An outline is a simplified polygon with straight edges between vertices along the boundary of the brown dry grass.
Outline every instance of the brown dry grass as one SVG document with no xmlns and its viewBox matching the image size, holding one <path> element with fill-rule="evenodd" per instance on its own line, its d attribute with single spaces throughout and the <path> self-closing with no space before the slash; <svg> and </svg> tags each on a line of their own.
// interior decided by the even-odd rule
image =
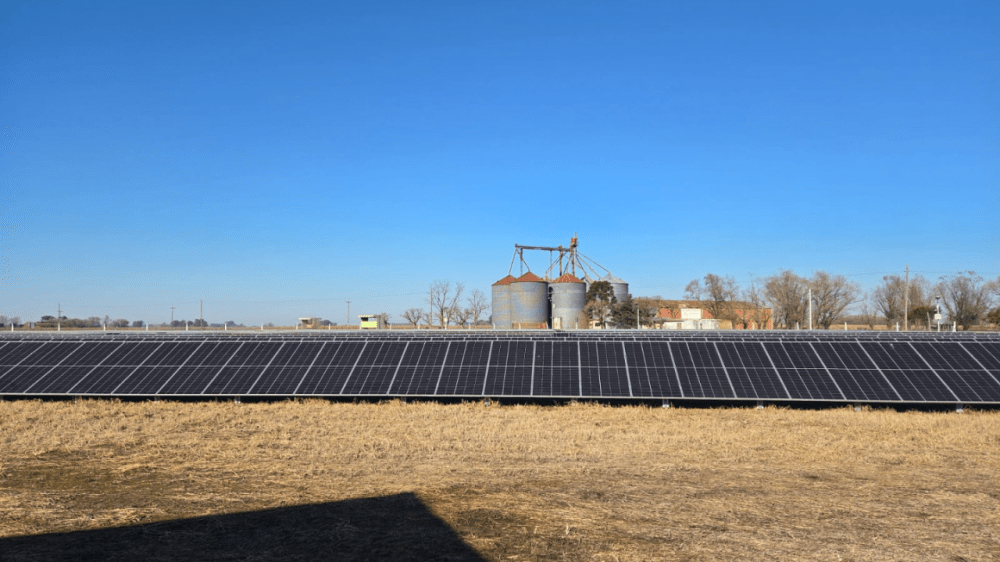
<svg viewBox="0 0 1000 562">
<path fill-rule="evenodd" d="M 418 403 L 345 404 L 315 401 L 260 404 L 84 401 L 68 402 L 0 401 L 0 560 L 10 537 L 132 525 L 193 517 L 411 493 L 486 560 L 742 560 L 746 559 L 847 560 L 1000 560 L 1000 412 L 925 413 L 876 410 L 668 409 L 577 404 L 559 407 Z"/>
</svg>

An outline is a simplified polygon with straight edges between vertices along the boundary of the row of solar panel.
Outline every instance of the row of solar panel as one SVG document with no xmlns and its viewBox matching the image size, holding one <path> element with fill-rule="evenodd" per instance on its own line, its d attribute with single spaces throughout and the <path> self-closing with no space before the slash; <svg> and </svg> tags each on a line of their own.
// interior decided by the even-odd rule
<svg viewBox="0 0 1000 562">
<path fill-rule="evenodd" d="M 975 341 L 1000 342 L 1000 333 L 965 332 L 961 333 L 907 332 L 768 331 L 694 331 L 690 332 L 633 330 L 609 331 L 596 331 L 570 332 L 539 331 L 535 332 L 515 331 L 464 331 L 442 332 L 438 331 L 306 332 L 161 332 L 109 333 L 99 332 L 0 333 L 0 341 L 34 340 L 59 341 L 78 339 L 83 340 L 106 341 L 152 340 L 163 341 L 212 340 L 225 341 L 237 339 L 300 340 L 352 339 L 367 340 L 377 339 L 406 341 L 415 339 L 472 340 L 569 340 L 643 341 L 649 340 L 688 341 L 692 340 L 715 341 L 754 341 L 771 340 L 794 341 L 830 341 L 834 340 L 883 341 Z"/>
<path fill-rule="evenodd" d="M 0 394 L 141 395 L 358 395 L 591 397 L 598 398 L 685 398 L 1000 403 L 1000 343 L 952 342 L 753 342 L 443 341 L 371 341 L 335 341 L 41 342 L 6 342 L 0 346 Z"/>
</svg>

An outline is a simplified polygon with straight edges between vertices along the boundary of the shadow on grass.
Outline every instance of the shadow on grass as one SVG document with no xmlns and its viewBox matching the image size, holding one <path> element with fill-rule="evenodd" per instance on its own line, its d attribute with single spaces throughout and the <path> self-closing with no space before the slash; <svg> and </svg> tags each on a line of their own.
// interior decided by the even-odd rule
<svg viewBox="0 0 1000 562">
<path fill-rule="evenodd" d="M 446 523 L 438 518 L 412 493 L 399 495 L 279 508 L 258 511 L 176 520 L 133 526 L 0 539 L 0 560 L 71 560 L 78 561 L 135 560 L 158 561 L 197 560 L 247 560 L 260 561 L 283 560 L 378 561 L 484 561 Z"/>
</svg>

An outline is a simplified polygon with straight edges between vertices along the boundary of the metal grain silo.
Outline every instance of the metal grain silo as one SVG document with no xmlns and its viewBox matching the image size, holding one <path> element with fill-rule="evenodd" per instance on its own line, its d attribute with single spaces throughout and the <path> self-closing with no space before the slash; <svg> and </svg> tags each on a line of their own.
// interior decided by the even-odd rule
<svg viewBox="0 0 1000 562">
<path fill-rule="evenodd" d="M 552 327 L 559 327 L 563 329 L 572 329 L 580 327 L 578 322 L 585 306 L 587 284 L 571 274 L 567 273 L 549 284 L 549 292 L 551 299 L 551 307 Z"/>
<path fill-rule="evenodd" d="M 548 283 L 529 271 L 515 280 L 510 282 L 510 295 L 513 311 L 511 321 L 515 328 L 546 328 L 549 317 Z"/>
<path fill-rule="evenodd" d="M 628 289 L 628 283 L 627 283 L 609 273 L 600 279 L 602 281 L 606 281 L 611 284 L 614 296 L 619 303 L 625 301 L 629 294 Z"/>
<path fill-rule="evenodd" d="M 513 275 L 508 275 L 492 285 L 492 316 L 493 324 L 496 329 L 500 329 L 507 330 L 511 328 L 512 318 L 513 314 L 510 283 L 516 279 Z"/>
</svg>

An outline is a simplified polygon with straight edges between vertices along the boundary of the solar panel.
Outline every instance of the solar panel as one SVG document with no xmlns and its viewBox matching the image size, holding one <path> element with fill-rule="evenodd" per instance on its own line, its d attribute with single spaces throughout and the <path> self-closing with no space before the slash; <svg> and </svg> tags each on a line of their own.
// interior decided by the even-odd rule
<svg viewBox="0 0 1000 562">
<path fill-rule="evenodd" d="M 20 333 L 0 337 L 0 395 L 182 396 L 423 396 L 619 399 L 691 399 L 937 403 L 1000 403 L 1000 336 L 993 334 L 941 333 L 784 332 L 544 331 L 439 331 L 321 332 L 289 333 Z"/>
</svg>

